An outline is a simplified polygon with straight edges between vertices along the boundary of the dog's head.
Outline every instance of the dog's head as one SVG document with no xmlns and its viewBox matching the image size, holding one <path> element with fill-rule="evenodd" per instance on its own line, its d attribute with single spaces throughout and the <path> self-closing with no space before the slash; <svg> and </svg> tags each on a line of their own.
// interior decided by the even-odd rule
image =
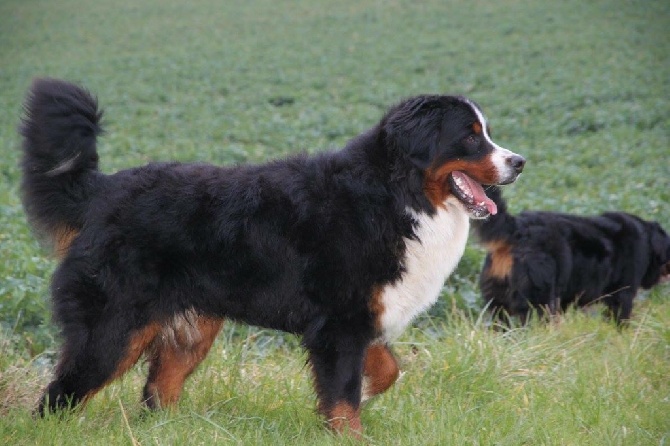
<svg viewBox="0 0 670 446">
<path fill-rule="evenodd" d="M 643 288 L 648 289 L 659 283 L 670 280 L 670 237 L 657 222 L 646 222 L 650 247 L 650 255 L 649 264 L 641 283 Z"/>
<path fill-rule="evenodd" d="M 425 96 L 412 97 L 391 109 L 381 124 L 388 145 L 395 148 L 396 155 L 406 158 L 412 166 L 423 171 L 423 192 L 434 207 L 443 206 L 451 199 L 461 204 L 472 218 L 484 218 L 497 212 L 496 204 L 486 196 L 482 185 L 500 185 L 514 182 L 523 169 L 526 160 L 521 156 L 501 147 L 492 141 L 489 125 L 478 105 L 466 98 L 458 96 Z"/>
</svg>

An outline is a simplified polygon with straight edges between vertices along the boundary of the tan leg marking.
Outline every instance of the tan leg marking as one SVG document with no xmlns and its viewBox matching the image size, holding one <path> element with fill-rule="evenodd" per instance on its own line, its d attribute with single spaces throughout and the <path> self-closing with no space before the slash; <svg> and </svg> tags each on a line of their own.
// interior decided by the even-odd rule
<svg viewBox="0 0 670 446">
<path fill-rule="evenodd" d="M 150 368 L 144 394 L 147 404 L 151 407 L 164 407 L 174 405 L 178 400 L 181 394 L 184 382 L 207 355 L 221 328 L 223 320 L 210 318 L 192 314 L 174 317 L 169 326 L 163 326 L 161 334 L 152 347 L 150 355 Z"/>
<path fill-rule="evenodd" d="M 393 354 L 386 345 L 378 344 L 373 344 L 368 347 L 364 363 L 362 397 L 362 402 L 387 390 L 399 378 L 399 368 L 396 359 Z"/>
<path fill-rule="evenodd" d="M 349 434 L 357 438 L 361 437 L 363 430 L 360 418 L 360 408 L 355 408 L 350 404 L 346 402 L 337 403 L 326 415 L 329 425 L 329 427 L 338 433 L 345 434 Z"/>
<path fill-rule="evenodd" d="M 98 387 L 89 391 L 82 399 L 82 403 L 86 403 L 90 398 L 107 385 L 124 374 L 127 371 L 137 362 L 144 351 L 146 350 L 156 337 L 160 330 L 160 325 L 157 323 L 152 323 L 135 332 L 130 338 L 126 352 L 126 356 L 119 361 L 117 368 L 110 376 L 108 380 Z"/>
</svg>

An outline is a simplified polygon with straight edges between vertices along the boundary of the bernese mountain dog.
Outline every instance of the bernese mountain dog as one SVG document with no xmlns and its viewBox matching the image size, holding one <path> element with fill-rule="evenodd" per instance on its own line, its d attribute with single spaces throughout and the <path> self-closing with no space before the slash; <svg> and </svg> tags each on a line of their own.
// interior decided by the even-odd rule
<svg viewBox="0 0 670 446">
<path fill-rule="evenodd" d="M 490 309 L 504 325 L 509 325 L 511 316 L 518 316 L 521 323 L 525 325 L 532 309 L 537 310 L 541 318 L 565 310 L 569 305 L 583 306 L 601 301 L 606 306 L 606 314 L 620 326 L 630 319 L 635 296 L 640 288 L 647 289 L 670 278 L 670 238 L 657 222 L 647 221 L 625 212 L 609 212 L 596 216 L 580 216 L 563 213 L 543 212 L 524 212 L 514 216 L 507 212 L 507 206 L 498 187 L 490 187 L 486 192 L 497 205 L 497 214 L 473 224 L 476 233 L 487 251 L 479 283 L 482 296 Z"/>
<path fill-rule="evenodd" d="M 206 356 L 225 318 L 300 335 L 313 373 L 319 409 L 334 430 L 361 433 L 360 401 L 385 391 L 398 378 L 398 365 L 388 345 L 419 314 L 436 301 L 442 285 L 463 254 L 471 219 L 495 213 L 496 205 L 486 196 L 482 185 L 513 183 L 524 167 L 524 158 L 493 143 L 482 110 L 472 101 L 460 96 L 426 95 L 412 97 L 391 108 L 377 125 L 351 140 L 343 149 L 311 156 L 299 155 L 258 165 L 219 167 L 207 164 L 153 163 L 108 175 L 99 172 L 96 138 L 101 132 L 102 111 L 88 90 L 61 80 L 35 79 L 25 101 L 25 113 L 19 130 L 22 137 L 22 189 L 25 211 L 33 227 L 50 241 L 60 260 L 51 282 L 54 318 L 62 330 L 63 344 L 53 381 L 49 384 L 36 411 L 41 414 L 81 403 L 128 370 L 144 354 L 150 366 L 142 400 L 151 408 L 172 405 L 178 400 L 184 381 Z"/>
</svg>

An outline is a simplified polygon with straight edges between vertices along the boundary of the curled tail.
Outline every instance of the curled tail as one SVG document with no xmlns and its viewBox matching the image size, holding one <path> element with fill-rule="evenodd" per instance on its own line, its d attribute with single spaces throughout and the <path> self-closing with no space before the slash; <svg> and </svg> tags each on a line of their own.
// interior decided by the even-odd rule
<svg viewBox="0 0 670 446">
<path fill-rule="evenodd" d="M 501 189 L 496 186 L 486 187 L 486 194 L 497 206 L 497 213 L 483 220 L 473 220 L 472 225 L 480 241 L 485 244 L 496 241 L 507 241 L 516 230 L 517 226 L 515 217 L 507 212 L 507 205 L 502 196 Z"/>
<path fill-rule="evenodd" d="M 82 225 L 87 206 L 101 176 L 98 172 L 98 156 L 96 148 L 96 138 L 102 131 L 100 124 L 102 113 L 95 98 L 85 89 L 61 80 L 42 78 L 34 81 L 27 95 L 24 106 L 26 112 L 19 129 L 22 140 L 23 157 L 21 163 L 23 204 L 29 220 L 33 227 L 52 242 L 57 250 L 65 249 Z"/>
</svg>

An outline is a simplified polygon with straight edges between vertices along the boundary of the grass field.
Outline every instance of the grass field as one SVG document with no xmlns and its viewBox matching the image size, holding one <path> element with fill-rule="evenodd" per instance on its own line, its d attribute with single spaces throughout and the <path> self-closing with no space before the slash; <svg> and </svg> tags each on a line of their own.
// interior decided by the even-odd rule
<svg viewBox="0 0 670 446">
<path fill-rule="evenodd" d="M 32 420 L 30 410 L 46 381 L 57 345 L 56 328 L 49 322 L 48 278 L 55 264 L 32 236 L 20 208 L 17 125 L 25 92 L 33 77 L 46 75 L 81 82 L 97 94 L 106 112 L 107 133 L 99 145 L 102 170 L 109 172 L 155 160 L 204 161 L 223 164 L 261 161 L 299 151 L 316 151 L 339 146 L 376 122 L 388 106 L 409 95 L 426 92 L 464 93 L 480 103 L 491 121 L 497 142 L 529 159 L 521 180 L 505 190 L 512 212 L 530 208 L 588 213 L 620 208 L 670 227 L 670 4 L 666 1 L 578 0 L 426 1 L 394 0 L 199 2 L 165 1 L 3 0 L 0 9 L 0 444 L 267 444 L 339 444 L 348 440 L 330 436 L 314 413 L 314 397 L 296 338 L 268 331 L 229 325 L 216 343 L 213 354 L 189 382 L 182 403 L 172 412 L 144 414 L 138 403 L 143 371 L 139 368 L 100 394 L 81 412 L 65 419 Z M 560 324 L 501 334 L 488 331 L 478 319 L 480 307 L 475 280 L 484 255 L 474 242 L 469 245 L 459 268 L 445 285 L 443 299 L 402 338 L 396 348 L 406 375 L 393 389 L 364 409 L 365 436 L 371 444 L 634 445 L 670 444 L 670 286 L 659 287 L 639 300 L 632 327 L 621 334 L 592 314 L 569 313 Z"/>
</svg>

